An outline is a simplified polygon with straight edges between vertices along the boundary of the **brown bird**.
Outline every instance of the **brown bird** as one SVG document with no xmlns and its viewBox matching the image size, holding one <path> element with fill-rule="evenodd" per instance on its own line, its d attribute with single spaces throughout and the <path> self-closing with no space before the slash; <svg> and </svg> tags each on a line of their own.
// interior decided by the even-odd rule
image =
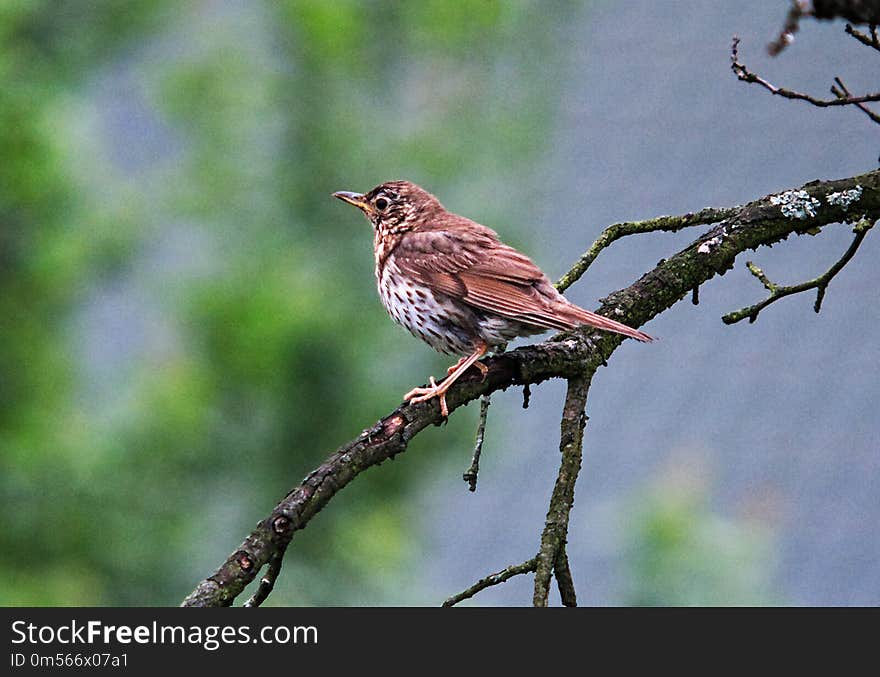
<svg viewBox="0 0 880 677">
<path fill-rule="evenodd" d="M 438 385 L 432 375 L 429 386 L 413 388 L 404 397 L 404 401 L 421 402 L 438 397 L 442 416 L 449 416 L 444 393 L 473 364 L 485 375 L 488 368 L 478 361 L 490 348 L 500 346 L 517 337 L 541 333 L 550 329 L 567 330 L 586 325 L 648 342 L 652 336 L 572 304 L 559 293 L 546 276 L 528 257 L 501 242 L 496 233 L 488 227 L 447 211 L 435 196 L 407 180 L 383 183 L 365 194 L 341 191 L 332 195 L 361 209 L 374 227 L 375 274 L 381 299 L 392 318 L 416 336 L 443 353 L 464 356 L 447 371 L 447 377 Z"/>
</svg>

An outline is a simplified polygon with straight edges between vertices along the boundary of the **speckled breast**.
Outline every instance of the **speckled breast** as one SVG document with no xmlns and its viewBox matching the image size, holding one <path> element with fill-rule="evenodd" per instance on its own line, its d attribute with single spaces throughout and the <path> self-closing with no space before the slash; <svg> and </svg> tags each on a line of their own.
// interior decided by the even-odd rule
<svg viewBox="0 0 880 677">
<path fill-rule="evenodd" d="M 464 355 L 472 352 L 476 343 L 481 339 L 478 315 L 462 304 L 456 304 L 446 295 L 436 294 L 428 288 L 413 281 L 401 273 L 392 256 L 385 261 L 385 265 L 376 271 L 378 290 L 383 304 L 392 318 L 415 336 L 423 340 L 439 352 L 456 355 Z"/>
</svg>

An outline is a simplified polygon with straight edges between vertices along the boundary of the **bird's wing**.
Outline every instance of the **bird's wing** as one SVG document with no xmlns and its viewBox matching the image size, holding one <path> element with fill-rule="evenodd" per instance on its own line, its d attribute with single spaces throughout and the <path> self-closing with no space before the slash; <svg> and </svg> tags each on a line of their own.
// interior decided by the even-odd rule
<svg viewBox="0 0 880 677">
<path fill-rule="evenodd" d="M 456 228 L 409 231 L 399 242 L 393 253 L 395 262 L 401 271 L 434 291 L 442 293 L 464 302 L 479 310 L 490 312 L 514 320 L 549 329 L 570 329 L 578 324 L 559 314 L 554 306 L 564 302 L 543 273 L 527 256 L 500 242 L 493 231 L 471 221 Z"/>
</svg>

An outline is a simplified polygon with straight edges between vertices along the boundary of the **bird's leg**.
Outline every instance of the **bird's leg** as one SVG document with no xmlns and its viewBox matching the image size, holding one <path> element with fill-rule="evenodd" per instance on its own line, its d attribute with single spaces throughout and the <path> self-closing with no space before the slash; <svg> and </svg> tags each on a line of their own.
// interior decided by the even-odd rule
<svg viewBox="0 0 880 677">
<path fill-rule="evenodd" d="M 472 365 L 477 364 L 484 376 L 488 370 L 485 366 L 477 362 L 488 350 L 487 344 L 481 342 L 472 354 L 459 361 L 441 384 L 437 384 L 434 378 L 430 377 L 428 387 L 415 387 L 404 396 L 405 401 L 416 403 L 427 401 L 435 397 L 439 398 L 441 414 L 444 418 L 448 417 L 448 409 L 445 399 L 445 394 L 457 379 Z"/>
<path fill-rule="evenodd" d="M 450 366 L 447 370 L 447 376 L 449 376 L 457 370 L 465 361 L 469 359 L 469 356 L 465 356 L 460 359 L 455 365 Z M 488 367 L 480 362 L 478 361 L 471 364 L 475 367 L 478 368 L 482 375 L 482 379 L 484 380 L 488 372 Z"/>
<path fill-rule="evenodd" d="M 450 366 L 447 370 L 447 376 L 449 376 L 468 359 L 468 356 L 463 356 L 465 357 L 460 358 L 458 362 L 454 365 Z"/>
</svg>

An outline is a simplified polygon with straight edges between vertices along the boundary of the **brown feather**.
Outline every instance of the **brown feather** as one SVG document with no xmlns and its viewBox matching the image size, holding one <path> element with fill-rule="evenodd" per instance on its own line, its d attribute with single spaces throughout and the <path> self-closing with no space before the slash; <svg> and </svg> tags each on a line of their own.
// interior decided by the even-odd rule
<svg viewBox="0 0 880 677">
<path fill-rule="evenodd" d="M 555 289 L 546 276 L 527 256 L 502 243 L 491 229 L 454 214 L 448 214 L 403 235 L 393 250 L 395 261 L 402 271 L 432 290 L 462 301 L 478 310 L 492 313 L 539 328 L 565 330 L 587 325 L 629 336 L 641 341 L 652 341 L 649 335 L 570 303 Z"/>
</svg>

